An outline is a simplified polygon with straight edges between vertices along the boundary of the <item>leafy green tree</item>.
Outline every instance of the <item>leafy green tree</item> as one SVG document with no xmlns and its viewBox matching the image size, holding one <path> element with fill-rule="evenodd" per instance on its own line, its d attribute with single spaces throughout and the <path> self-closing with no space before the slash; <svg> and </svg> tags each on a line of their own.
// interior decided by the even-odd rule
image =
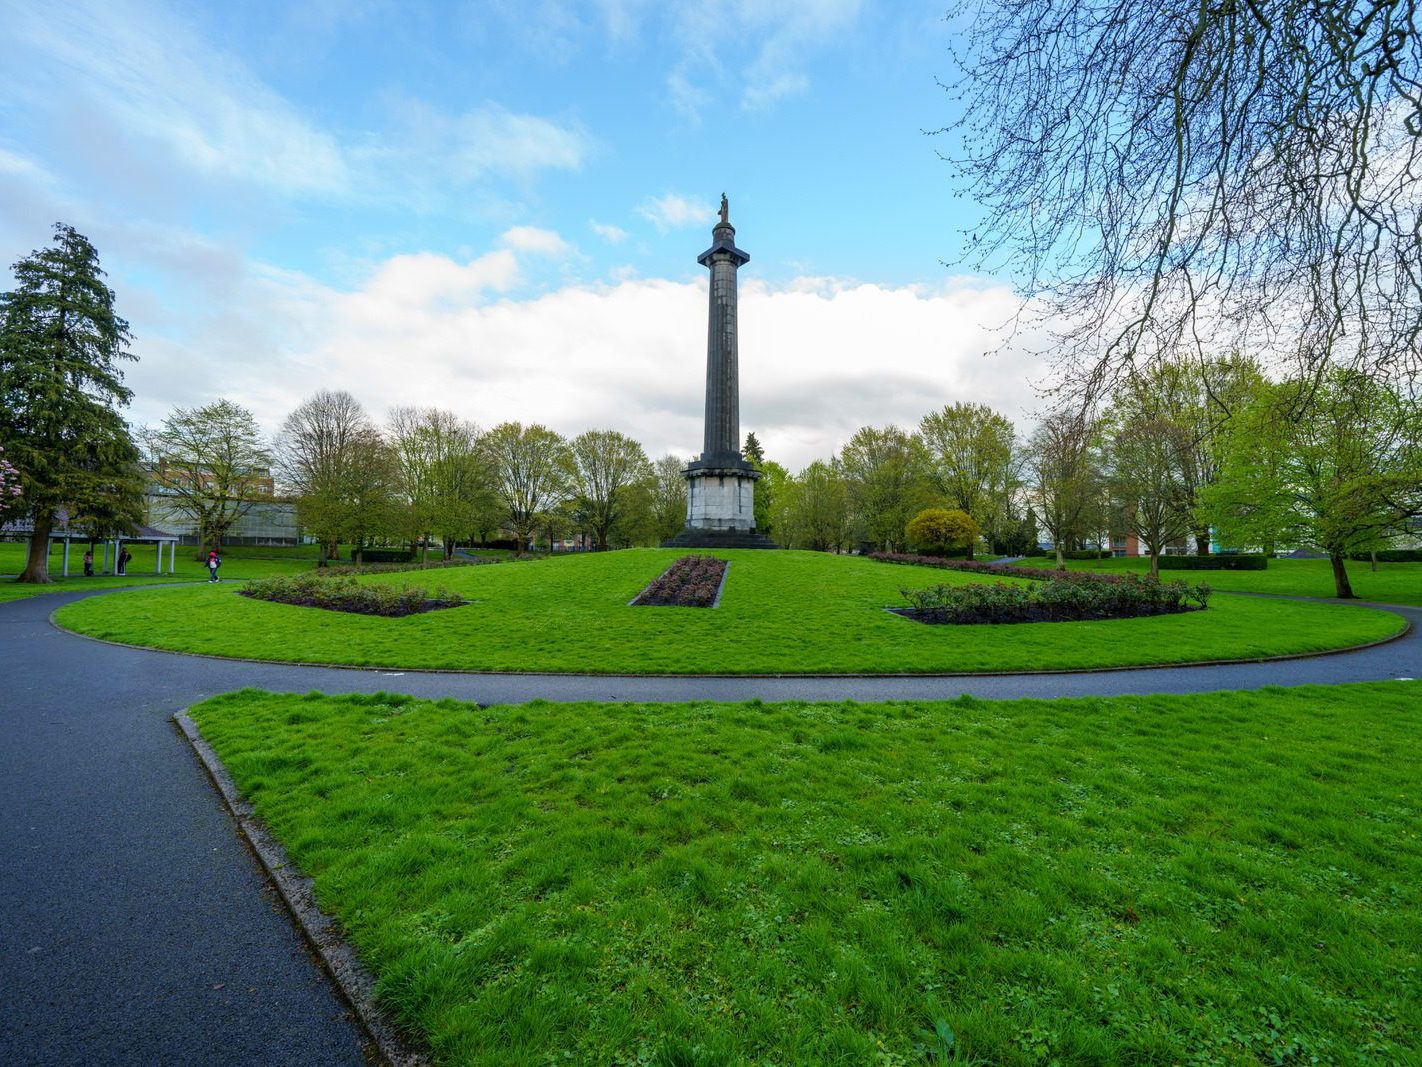
<svg viewBox="0 0 1422 1067">
<path fill-rule="evenodd" d="M 1053 540 L 1057 565 L 1064 566 L 1064 551 L 1084 538 L 1097 522 L 1100 510 L 1101 474 L 1095 444 L 1096 432 L 1094 424 L 1078 415 L 1063 411 L 1051 415 L 1039 425 L 1029 441 L 1027 465 L 1031 493 L 1039 522 Z"/>
<path fill-rule="evenodd" d="M 787 505 L 783 543 L 795 547 L 804 547 L 818 551 L 842 551 L 850 542 L 852 531 L 850 498 L 847 483 L 836 461 L 817 460 L 808 465 L 787 487 L 789 498 Z"/>
<path fill-rule="evenodd" d="M 891 551 L 901 543 L 907 521 L 931 500 L 932 492 L 927 480 L 923 451 L 917 438 L 894 426 L 882 428 L 866 427 L 858 429 L 841 451 L 839 465 L 845 479 L 857 533 L 860 539 L 882 550 Z"/>
<path fill-rule="evenodd" d="M 687 521 L 688 501 L 688 483 L 684 472 L 688 462 L 669 453 L 655 461 L 652 480 L 649 489 L 649 503 L 652 523 L 653 539 L 657 542 L 673 537 L 683 529 Z"/>
<path fill-rule="evenodd" d="M 495 427 L 483 439 L 495 476 L 496 490 L 503 505 L 504 521 L 515 534 L 521 549 L 526 546 L 533 531 L 547 515 L 552 515 L 571 492 L 573 483 L 573 461 L 568 444 L 562 436 L 540 425 L 525 426 L 516 422 L 507 422 Z"/>
<path fill-rule="evenodd" d="M 1422 514 L 1422 409 L 1417 396 L 1401 385 L 1337 367 L 1319 380 L 1295 379 L 1267 388 L 1257 401 L 1232 422 L 1226 444 L 1227 457 L 1220 478 L 1206 494 L 1206 503 L 1224 537 L 1236 544 L 1270 545 L 1276 542 L 1311 547 L 1327 554 L 1332 564 L 1336 597 L 1353 598 L 1345 563 L 1348 554 L 1372 551 L 1399 535 L 1410 521 Z"/>
<path fill-rule="evenodd" d="M 137 466 L 138 451 L 119 411 L 131 398 L 118 363 L 130 358 L 128 324 L 114 312 L 114 294 L 104 283 L 97 253 L 87 239 L 65 224 L 55 224 L 53 246 L 33 253 L 12 266 L 18 287 L 0 295 L 0 443 L 19 472 L 22 495 L 18 512 L 33 520 L 29 556 L 19 582 L 48 583 L 48 542 L 60 511 L 121 531 L 131 529 L 142 517 L 142 478 Z"/>
<path fill-rule="evenodd" d="M 301 403 L 286 419 L 276 444 L 275 460 L 285 488 L 296 501 L 300 526 L 322 544 L 322 560 L 338 560 L 340 544 L 385 538 L 398 530 L 394 461 L 384 439 L 361 405 L 348 392 L 321 390 Z"/>
<path fill-rule="evenodd" d="M 158 429 L 143 432 L 151 480 L 170 508 L 195 523 L 203 550 L 219 550 L 227 531 L 259 502 L 272 500 L 272 457 L 251 411 L 225 398 L 200 408 L 175 409 Z"/>
<path fill-rule="evenodd" d="M 430 542 L 438 536 L 443 546 L 444 559 L 452 558 L 456 543 L 478 525 L 478 513 L 487 509 L 495 493 L 492 470 L 478 427 L 441 408 L 396 407 L 389 414 L 389 442 L 401 475 L 401 483 L 412 528 L 419 536 L 426 554 Z"/>
<path fill-rule="evenodd" d="M 753 504 L 757 532 L 769 536 L 779 534 L 778 516 L 783 513 L 783 499 L 788 491 L 791 475 L 781 464 L 768 460 L 762 460 L 758 468 L 763 476 L 755 484 Z"/>
<path fill-rule="evenodd" d="M 1248 405 L 1264 385 L 1264 378 L 1255 360 L 1236 354 L 1228 357 L 1199 360 L 1175 357 L 1132 376 L 1115 395 L 1111 422 L 1144 421 L 1174 426 L 1170 439 L 1177 451 L 1176 465 L 1196 518 L 1192 526 L 1197 555 L 1209 555 L 1210 531 L 1201 506 L 1204 492 L 1218 477 L 1221 458 L 1221 441 L 1232 414 Z"/>
<path fill-rule="evenodd" d="M 598 550 L 605 551 L 609 544 L 609 535 L 618 523 L 628 518 L 637 486 L 651 476 L 651 466 L 641 445 L 629 437 L 613 430 L 592 430 L 579 435 L 571 444 L 574 474 L 574 493 L 588 531 L 595 537 Z"/>
<path fill-rule="evenodd" d="M 1182 458 L 1190 452 L 1191 445 L 1187 431 L 1172 421 L 1134 417 L 1116 432 L 1110 444 L 1111 469 L 1108 480 L 1121 522 L 1127 530 L 1136 534 L 1149 555 L 1152 575 L 1159 576 L 1159 555 L 1166 546 L 1187 537 L 1194 525 L 1195 509 L 1193 497 L 1182 468 Z"/>
<path fill-rule="evenodd" d="M 961 509 L 928 508 L 921 511 L 907 524 L 905 531 L 908 542 L 923 551 L 933 554 L 945 554 L 959 548 L 967 548 L 971 558 L 971 546 L 981 532 L 978 525 L 967 512 Z"/>
<path fill-rule="evenodd" d="M 1021 460 L 1013 424 L 1004 416 L 981 404 L 957 403 L 925 416 L 920 422 L 919 437 L 925 448 L 929 481 L 948 504 L 971 516 L 993 542 L 1010 522 L 1013 496 L 1020 487 L 1019 469 Z M 972 546 L 970 542 L 968 559 L 972 559 Z"/>
</svg>

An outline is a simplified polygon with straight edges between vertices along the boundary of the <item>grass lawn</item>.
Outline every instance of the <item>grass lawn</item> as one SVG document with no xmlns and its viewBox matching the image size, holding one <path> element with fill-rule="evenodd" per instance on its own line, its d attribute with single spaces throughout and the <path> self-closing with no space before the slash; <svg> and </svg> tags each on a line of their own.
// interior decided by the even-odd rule
<svg viewBox="0 0 1422 1067">
<path fill-rule="evenodd" d="M 53 546 L 50 557 L 51 585 L 43 586 L 16 583 L 13 579 L 24 568 L 26 545 L 12 542 L 0 542 L 0 603 L 48 593 L 104 588 L 125 588 L 140 585 L 166 584 L 202 581 L 208 577 L 205 565 L 196 558 L 197 550 L 191 546 L 179 546 L 174 574 L 167 573 L 168 557 L 165 549 L 162 574 L 155 574 L 155 549 L 153 545 L 133 544 L 129 546 L 134 557 L 124 577 L 96 573 L 92 578 L 84 578 L 82 560 L 87 543 L 71 543 L 69 578 L 62 577 L 63 545 Z M 224 580 L 245 580 L 284 574 L 300 573 L 314 568 L 318 557 L 318 545 L 301 545 L 291 547 L 231 546 L 223 550 L 220 574 Z M 495 559 L 506 559 L 511 554 L 506 551 L 477 549 L 468 554 Z M 349 564 L 352 546 L 342 546 L 342 564 Z M 103 554 L 96 554 L 96 571 L 103 566 Z M 436 561 L 442 557 L 438 551 L 431 551 L 429 560 Z"/>
<path fill-rule="evenodd" d="M 1270 559 L 1265 571 L 1160 571 L 1163 579 L 1179 577 L 1194 582 L 1203 580 L 1214 589 L 1322 597 L 1334 597 L 1335 589 L 1330 561 L 1324 559 Z M 1379 563 L 1377 572 L 1371 571 L 1369 562 L 1349 561 L 1346 566 L 1353 591 L 1360 599 L 1399 604 L 1422 605 L 1422 563 Z M 1067 569 L 1117 573 L 1131 571 L 1149 573 L 1149 561 L 1144 559 L 1111 559 L 1096 561 L 1067 561 Z M 1023 565 L 1055 566 L 1054 558 L 1025 560 Z"/>
<path fill-rule="evenodd" d="M 168 556 L 165 548 L 162 574 L 155 574 L 155 545 L 133 544 L 129 546 L 132 557 L 124 577 L 98 573 L 92 578 L 84 578 L 82 558 L 88 542 L 71 543 L 68 579 L 62 577 L 63 545 L 53 546 L 50 556 L 50 573 L 53 580 L 50 585 L 19 584 L 12 579 L 24 568 L 26 545 L 0 541 L 0 576 L 0 603 L 48 593 L 201 581 L 207 578 L 206 566 L 196 560 L 196 548 L 179 546 L 174 574 L 168 574 Z M 246 579 L 311 570 L 315 564 L 315 546 L 303 546 L 295 549 L 252 548 L 224 550 L 220 573 L 224 579 Z M 103 555 L 96 552 L 95 567 L 97 572 L 103 565 Z"/>
<path fill-rule="evenodd" d="M 720 608 L 627 607 L 629 600 L 682 553 L 648 549 L 365 579 L 445 586 L 476 601 L 467 606 L 397 619 L 377 618 L 243 599 L 232 585 L 141 591 L 69 604 L 56 615 L 63 626 L 101 638 L 173 649 L 261 659 L 410 668 L 608 673 L 908 673 L 1079 668 L 1257 657 L 1342 647 L 1394 635 L 1405 626 L 1395 615 L 1367 609 L 1218 596 L 1206 612 L 1130 620 L 966 627 L 924 626 L 882 610 L 901 603 L 900 587 L 973 580 L 969 575 L 806 552 L 726 552 L 730 565 Z"/>
<path fill-rule="evenodd" d="M 255 659 L 426 669 L 560 671 L 592 673 L 934 673 L 954 671 L 1067 669 L 1262 656 L 1333 649 L 1393 635 L 1405 626 L 1394 614 L 1352 607 L 1216 596 L 1207 612 L 1107 622 L 1037 623 L 1019 626 L 924 626 L 882 610 L 900 602 L 901 586 L 973 580 L 970 576 L 812 552 L 727 552 L 731 564 L 720 607 L 628 607 L 627 603 L 681 553 L 664 549 L 584 554 L 541 561 L 364 579 L 446 586 L 475 600 L 471 605 L 394 620 L 243 599 L 232 585 L 133 592 L 66 605 L 56 616 L 61 625 L 102 639 Z"/>
<path fill-rule="evenodd" d="M 1422 793 L 1422 682 L 1354 686 L 1089 700 L 867 704 L 477 705 L 396 697 L 230 693 L 190 709 L 205 735 L 379 978 L 379 999 L 446 1064 L 600 1063 L 1403 1064 L 1422 1059 Z"/>
</svg>

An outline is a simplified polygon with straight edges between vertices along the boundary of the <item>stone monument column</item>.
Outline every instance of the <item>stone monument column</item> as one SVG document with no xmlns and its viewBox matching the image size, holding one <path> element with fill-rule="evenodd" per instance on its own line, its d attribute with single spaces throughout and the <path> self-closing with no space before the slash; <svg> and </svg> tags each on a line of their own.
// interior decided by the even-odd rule
<svg viewBox="0 0 1422 1067">
<path fill-rule="evenodd" d="M 728 201 L 722 194 L 719 220 L 712 230 L 713 244 L 697 261 L 710 269 L 704 436 L 702 454 L 688 466 L 688 512 L 686 525 L 680 534 L 662 544 L 668 547 L 723 547 L 774 548 L 779 546 L 756 531 L 754 515 L 754 483 L 761 475 L 740 453 L 738 370 L 737 270 L 751 258 L 734 244 L 735 231 L 728 218 Z"/>
</svg>

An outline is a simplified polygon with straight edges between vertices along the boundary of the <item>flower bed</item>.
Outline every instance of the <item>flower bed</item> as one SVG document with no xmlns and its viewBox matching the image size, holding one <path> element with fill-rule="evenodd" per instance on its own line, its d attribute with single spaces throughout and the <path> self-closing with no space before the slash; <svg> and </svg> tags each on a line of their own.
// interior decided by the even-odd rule
<svg viewBox="0 0 1422 1067">
<path fill-rule="evenodd" d="M 679 559 L 643 590 L 632 602 L 632 606 L 714 607 L 718 600 L 728 565 L 726 561 L 711 556 L 687 556 Z"/>
<path fill-rule="evenodd" d="M 921 622 L 933 624 L 999 624 L 1128 618 L 1186 612 L 1205 608 L 1211 591 L 1204 583 L 1192 587 L 1182 580 L 1163 582 L 1151 577 L 1130 574 L 1113 583 L 1078 582 L 1061 575 L 1032 586 L 1004 584 L 937 585 L 923 590 L 900 590 L 912 607 L 892 611 Z"/>
<path fill-rule="evenodd" d="M 359 583 L 349 576 L 322 577 L 314 573 L 292 576 L 278 576 L 251 582 L 240 594 L 251 598 L 286 604 L 383 617 L 399 617 L 459 606 L 466 603 L 463 597 L 443 589 L 429 591 L 417 587 Z"/>
</svg>

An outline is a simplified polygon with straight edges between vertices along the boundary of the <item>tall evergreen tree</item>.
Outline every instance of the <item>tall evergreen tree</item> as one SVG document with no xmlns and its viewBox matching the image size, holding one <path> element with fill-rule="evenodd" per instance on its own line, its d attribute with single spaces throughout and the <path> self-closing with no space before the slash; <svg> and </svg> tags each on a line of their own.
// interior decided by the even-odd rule
<svg viewBox="0 0 1422 1067">
<path fill-rule="evenodd" d="M 48 542 L 60 512 L 105 527 L 97 533 L 120 532 L 135 525 L 142 515 L 142 479 L 137 466 L 138 450 L 118 409 L 129 402 L 132 392 L 122 384 L 121 360 L 136 358 L 127 351 L 131 339 L 127 322 L 114 312 L 114 293 L 104 283 L 97 252 L 87 239 L 65 224 L 56 224 L 54 246 L 34 252 L 12 266 L 18 288 L 0 295 L 0 442 L 22 474 L 21 512 L 32 520 L 31 549 L 20 582 L 48 583 Z"/>
</svg>

